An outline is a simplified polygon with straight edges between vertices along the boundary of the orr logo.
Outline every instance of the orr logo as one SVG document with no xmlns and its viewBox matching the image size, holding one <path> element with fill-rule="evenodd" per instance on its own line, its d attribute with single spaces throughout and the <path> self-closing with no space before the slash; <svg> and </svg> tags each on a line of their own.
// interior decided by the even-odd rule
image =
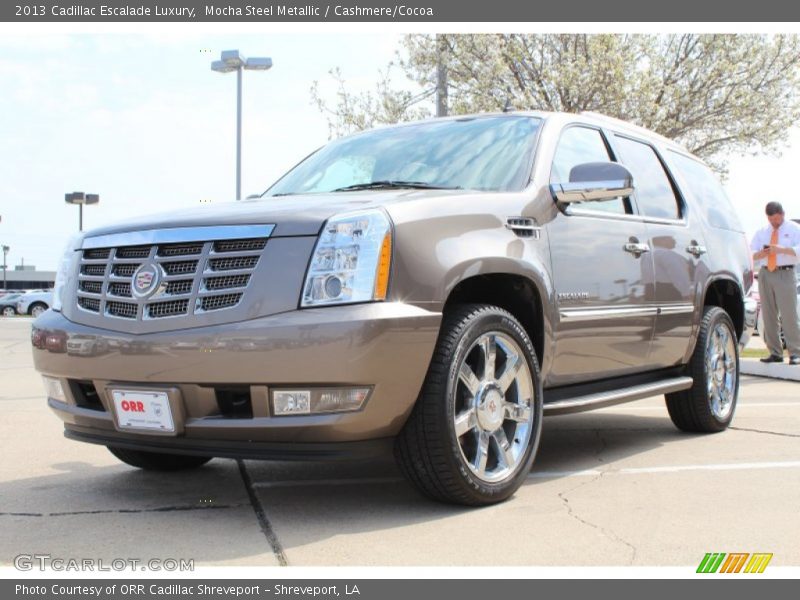
<svg viewBox="0 0 800 600">
<path fill-rule="evenodd" d="M 698 573 L 763 573 L 773 556 L 773 553 L 706 553 L 696 571 Z"/>
<path fill-rule="evenodd" d="M 130 412 L 145 412 L 145 408 L 143 402 L 139 401 L 133 401 L 123 400 L 120 405 L 123 411 Z"/>
</svg>

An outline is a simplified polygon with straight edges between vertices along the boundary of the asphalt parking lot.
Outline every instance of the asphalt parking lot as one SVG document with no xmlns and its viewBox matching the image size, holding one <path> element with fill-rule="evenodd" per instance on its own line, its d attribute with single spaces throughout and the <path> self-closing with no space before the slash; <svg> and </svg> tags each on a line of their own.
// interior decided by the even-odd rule
<svg viewBox="0 0 800 600">
<path fill-rule="evenodd" d="M 216 460 L 198 471 L 166 475 L 141 472 L 119 463 L 104 448 L 64 440 L 60 421 L 46 408 L 42 385 L 32 366 L 28 319 L 0 319 L 0 445 L 0 565 L 10 565 L 17 554 L 47 553 L 66 558 L 193 558 L 196 565 L 482 565 L 599 565 L 696 566 L 707 552 L 772 552 L 774 566 L 800 566 L 800 384 L 745 376 L 733 428 L 718 435 L 687 435 L 672 427 L 661 396 L 596 412 L 546 419 L 539 456 L 529 480 L 508 503 L 483 509 L 454 508 L 426 501 L 404 482 L 390 460 L 348 464 L 311 464 Z"/>
</svg>

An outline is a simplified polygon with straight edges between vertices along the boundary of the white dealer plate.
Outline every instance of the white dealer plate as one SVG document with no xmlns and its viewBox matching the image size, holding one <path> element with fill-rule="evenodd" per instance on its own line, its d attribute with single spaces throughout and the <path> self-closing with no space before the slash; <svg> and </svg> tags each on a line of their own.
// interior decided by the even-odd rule
<svg viewBox="0 0 800 600">
<path fill-rule="evenodd" d="M 112 395 L 115 407 L 115 412 L 119 429 L 125 429 L 143 431 L 156 431 L 168 433 L 174 433 L 175 429 L 167 392 L 136 390 L 113 390 Z"/>
</svg>

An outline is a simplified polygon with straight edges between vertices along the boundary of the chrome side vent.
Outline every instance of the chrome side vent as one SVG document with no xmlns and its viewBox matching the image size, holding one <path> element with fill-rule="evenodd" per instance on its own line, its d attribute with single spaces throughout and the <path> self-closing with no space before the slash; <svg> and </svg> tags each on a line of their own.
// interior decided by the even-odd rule
<svg viewBox="0 0 800 600">
<path fill-rule="evenodd" d="M 506 228 L 514 232 L 517 236 L 526 238 L 539 239 L 541 235 L 541 228 L 535 219 L 526 217 L 507 217 Z"/>
</svg>

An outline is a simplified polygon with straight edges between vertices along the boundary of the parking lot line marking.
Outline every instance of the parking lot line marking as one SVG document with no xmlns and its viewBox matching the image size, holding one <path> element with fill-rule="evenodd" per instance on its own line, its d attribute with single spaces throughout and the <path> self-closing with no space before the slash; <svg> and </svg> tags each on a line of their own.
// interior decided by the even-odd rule
<svg viewBox="0 0 800 600">
<path fill-rule="evenodd" d="M 655 467 L 648 467 L 613 469 L 602 470 L 590 469 L 571 471 L 539 471 L 530 473 L 529 478 L 551 478 L 581 476 L 591 476 L 615 474 L 621 474 L 625 475 L 636 474 L 673 473 L 691 471 L 716 471 L 739 470 L 771 469 L 780 468 L 800 468 L 800 461 L 775 461 L 771 462 L 727 463 L 700 465 L 682 465 Z"/>
<path fill-rule="evenodd" d="M 596 476 L 612 472 L 611 470 L 584 469 L 586 470 L 566 471 L 541 471 L 531 472 L 528 477 L 531 478 L 560 478 L 569 477 L 592 476 Z"/>
</svg>

